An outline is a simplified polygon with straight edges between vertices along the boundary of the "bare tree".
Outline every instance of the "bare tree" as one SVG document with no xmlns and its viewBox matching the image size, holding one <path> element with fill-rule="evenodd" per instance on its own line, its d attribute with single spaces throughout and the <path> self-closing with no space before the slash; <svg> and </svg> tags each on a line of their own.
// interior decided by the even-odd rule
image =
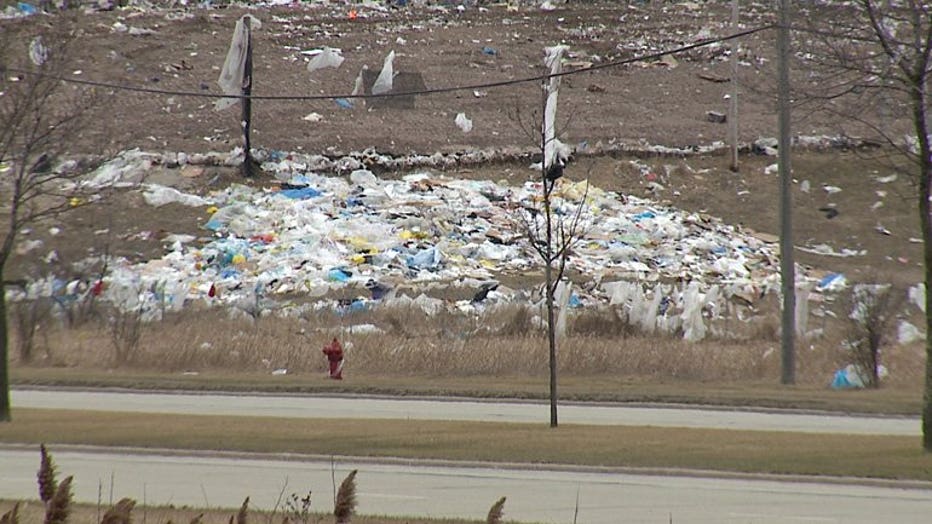
<svg viewBox="0 0 932 524">
<path fill-rule="evenodd" d="M 93 90 L 65 84 L 60 76 L 70 70 L 68 52 L 73 34 L 63 19 L 30 42 L 13 41 L 14 35 L 0 33 L 0 214 L 0 280 L 4 289 L 10 284 L 6 270 L 19 238 L 26 229 L 82 206 L 100 197 L 98 189 L 88 188 L 80 183 L 80 172 L 73 163 L 61 162 L 70 142 L 82 130 L 88 110 L 98 99 Z M 9 337 L 6 296 L 5 292 L 0 292 L 0 421 L 11 420 L 9 386 Z"/>
<path fill-rule="evenodd" d="M 904 173 L 915 183 L 917 208 L 923 242 L 924 281 L 927 289 L 932 285 L 932 139 L 930 133 L 930 85 L 932 81 L 932 3 L 920 0 L 859 0 L 853 3 L 841 5 L 813 5 L 811 9 L 832 9 L 831 13 L 801 17 L 822 25 L 811 25 L 803 35 L 819 49 L 806 55 L 813 63 L 813 73 L 810 77 L 819 87 L 818 93 L 806 93 L 804 99 L 817 102 L 819 109 L 830 111 L 860 125 L 886 146 L 883 151 L 894 151 L 898 160 L 890 166 Z M 926 361 L 922 424 L 924 449 L 932 452 L 932 336 L 932 294 L 926 293 Z"/>
<path fill-rule="evenodd" d="M 904 294 L 895 292 L 890 284 L 857 284 L 851 292 L 851 311 L 849 315 L 850 322 L 846 342 L 848 352 L 847 356 L 853 364 L 865 387 L 870 388 L 880 388 L 881 368 L 880 354 L 882 347 L 886 345 L 890 335 L 891 327 L 903 302 Z"/>
<path fill-rule="evenodd" d="M 567 262 L 570 254 L 583 235 L 585 202 L 588 191 L 588 183 L 575 203 L 568 198 L 557 198 L 557 190 L 569 157 L 568 148 L 559 141 L 556 120 L 557 97 L 560 83 L 560 76 L 551 76 L 542 87 L 541 111 L 532 117 L 534 131 L 524 130 L 530 136 L 536 136 L 541 157 L 539 177 L 541 191 L 540 199 L 525 206 L 519 213 L 520 225 L 532 248 L 544 263 L 544 297 L 547 321 L 549 369 L 550 426 L 558 427 L 557 398 L 557 344 L 558 326 L 556 293 L 561 283 L 565 284 L 564 278 Z M 550 67 L 552 75 L 559 75 L 561 68 L 560 60 L 566 49 L 565 45 L 547 48 L 545 63 Z M 520 115 L 516 115 L 516 120 L 523 125 Z"/>
</svg>

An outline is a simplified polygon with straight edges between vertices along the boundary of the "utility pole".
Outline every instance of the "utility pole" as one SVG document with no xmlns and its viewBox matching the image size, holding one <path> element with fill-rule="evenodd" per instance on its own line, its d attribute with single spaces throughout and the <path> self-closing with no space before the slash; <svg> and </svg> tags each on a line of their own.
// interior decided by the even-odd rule
<svg viewBox="0 0 932 524">
<path fill-rule="evenodd" d="M 739 42 L 736 40 L 732 40 L 731 47 L 730 63 L 731 69 L 729 102 L 727 118 L 728 126 L 728 141 L 730 152 L 730 170 L 737 173 L 739 169 L 738 156 L 738 111 L 737 104 L 738 86 L 737 82 L 738 70 L 738 54 Z M 731 32 L 735 33 L 738 29 L 739 9 L 738 0 L 732 0 L 731 27 Z"/>
<path fill-rule="evenodd" d="M 242 167 L 242 173 L 244 177 L 252 177 L 255 173 L 255 161 L 251 154 L 251 142 L 250 138 L 251 130 L 251 99 L 253 74 L 251 29 L 250 16 L 247 16 L 242 19 L 246 30 L 246 54 L 243 73 L 242 84 L 242 92 L 243 98 L 240 99 L 242 111 L 241 123 L 244 137 L 244 157 Z"/>
<path fill-rule="evenodd" d="M 790 47 L 790 25 L 789 0 L 779 0 L 779 24 L 777 38 L 778 66 L 778 167 L 780 182 L 780 248 L 782 303 L 781 330 L 781 359 L 782 371 L 781 382 L 786 385 L 795 384 L 796 357 L 795 352 L 795 276 L 794 249 L 792 229 L 791 168 L 790 93 L 789 67 Z"/>
</svg>

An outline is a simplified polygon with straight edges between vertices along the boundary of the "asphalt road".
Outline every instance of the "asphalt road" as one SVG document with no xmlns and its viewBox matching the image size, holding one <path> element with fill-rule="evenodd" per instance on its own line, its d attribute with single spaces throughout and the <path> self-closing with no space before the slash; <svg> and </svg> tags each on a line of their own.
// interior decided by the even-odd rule
<svg viewBox="0 0 932 524">
<path fill-rule="evenodd" d="M 726 523 L 842 523 L 846 524 L 887 522 L 901 524 L 928 523 L 932 509 L 932 490 L 837 484 L 738 479 L 718 479 L 563 471 L 388 465 L 343 460 L 334 464 L 334 474 L 337 485 L 351 469 L 358 469 L 358 513 L 484 519 L 489 508 L 500 496 L 506 496 L 506 519 L 527 522 L 606 524 L 659 523 L 721 524 Z M 95 504 L 102 485 L 104 502 L 129 497 L 151 504 L 164 504 L 235 508 L 249 495 L 253 509 L 272 509 L 281 493 L 303 495 L 312 490 L 313 508 L 323 512 L 332 508 L 333 486 L 330 461 L 272 460 L 191 455 L 140 455 L 52 450 L 60 475 L 75 475 L 75 499 Z M 36 498 L 35 476 L 40 456 L 36 450 L 0 449 L 0 499 Z M 578 496 L 578 516 L 574 517 Z"/>
<path fill-rule="evenodd" d="M 348 418 L 487 421 L 533 423 L 549 423 L 549 407 L 546 403 L 402 399 L 390 398 L 250 395 L 196 394 L 14 389 L 12 393 L 13 408 L 48 408 L 163 413 L 262 416 L 296 418 Z M 867 434 L 917 436 L 922 433 L 918 417 L 877 417 L 803 413 L 770 412 L 718 409 L 703 409 L 676 407 L 643 407 L 585 404 L 562 404 L 559 410 L 561 424 L 619 425 L 639 426 L 713 428 L 740 430 L 787 431 L 813 433 Z"/>
</svg>

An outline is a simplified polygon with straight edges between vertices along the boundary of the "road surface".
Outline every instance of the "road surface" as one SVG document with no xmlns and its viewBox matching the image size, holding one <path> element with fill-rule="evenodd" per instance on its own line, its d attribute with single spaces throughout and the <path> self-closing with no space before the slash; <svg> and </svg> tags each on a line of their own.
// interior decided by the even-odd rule
<svg viewBox="0 0 932 524">
<path fill-rule="evenodd" d="M 12 393 L 12 408 L 91 409 L 95 410 L 159 413 L 260 416 L 295 418 L 349 418 L 482 421 L 525 423 L 549 423 L 549 405 L 544 403 L 349 397 L 203 394 L 176 393 L 14 389 Z M 795 432 L 916 436 L 922 434 L 919 418 L 852 416 L 829 414 L 762 412 L 742 410 L 685 408 L 681 407 L 644 407 L 566 403 L 561 405 L 559 412 L 561 424 L 621 425 L 636 426 L 710 428 L 738 430 L 789 431 Z"/>
<path fill-rule="evenodd" d="M 522 522 L 571 523 L 578 503 L 576 522 L 593 524 L 676 523 L 762 523 L 875 524 L 879 522 L 906 524 L 928 523 L 932 510 L 932 490 L 805 482 L 792 483 L 766 480 L 718 479 L 583 472 L 487 468 L 417 467 L 340 460 L 334 465 L 337 485 L 351 469 L 358 469 L 358 511 L 362 514 L 410 515 L 483 519 L 491 506 L 500 496 L 507 496 L 505 518 Z M 323 512 L 331 508 L 333 486 L 330 461 L 216 457 L 200 454 L 170 456 L 116 454 L 103 451 L 52 451 L 60 476 L 75 475 L 75 499 L 95 504 L 102 485 L 104 502 L 111 498 L 110 486 L 113 479 L 112 501 L 128 496 L 142 503 L 237 508 L 248 495 L 254 509 L 272 509 L 281 492 L 302 495 L 312 489 L 313 509 Z M 0 449 L 0 499 L 37 499 L 35 479 L 39 461 L 38 450 Z"/>
</svg>

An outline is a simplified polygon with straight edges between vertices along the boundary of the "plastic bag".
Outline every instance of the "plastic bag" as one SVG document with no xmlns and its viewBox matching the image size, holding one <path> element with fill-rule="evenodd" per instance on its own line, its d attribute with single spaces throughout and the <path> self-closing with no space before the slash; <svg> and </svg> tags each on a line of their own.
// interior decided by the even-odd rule
<svg viewBox="0 0 932 524">
<path fill-rule="evenodd" d="M 338 68 L 343 63 L 344 59 L 340 49 L 331 48 L 325 46 L 307 63 L 307 71 L 311 73 L 320 69 L 329 68 Z"/>
<path fill-rule="evenodd" d="M 390 92 L 393 87 L 393 80 L 394 76 L 393 65 L 395 54 L 392 50 L 385 58 L 382 69 L 373 85 L 372 90 L 372 94 L 382 94 Z"/>
<path fill-rule="evenodd" d="M 258 30 L 261 26 L 261 22 L 252 15 L 246 14 L 237 21 L 226 58 L 217 82 L 225 95 L 242 95 L 243 79 L 245 71 L 246 54 L 251 30 Z M 238 102 L 239 98 L 225 98 L 215 101 L 215 110 L 223 110 Z M 250 25 L 248 31 L 244 21 L 248 18 Z"/>
<path fill-rule="evenodd" d="M 455 124 L 465 133 L 469 133 L 472 129 L 473 125 L 472 120 L 466 117 L 465 113 L 460 112 L 455 118 Z"/>
</svg>

